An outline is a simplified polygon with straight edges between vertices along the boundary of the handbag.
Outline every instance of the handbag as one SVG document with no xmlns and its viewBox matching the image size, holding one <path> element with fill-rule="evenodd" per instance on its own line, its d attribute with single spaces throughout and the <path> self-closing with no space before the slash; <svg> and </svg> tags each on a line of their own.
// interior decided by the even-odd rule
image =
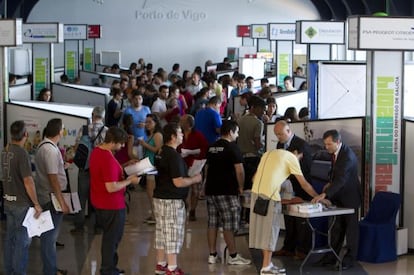
<svg viewBox="0 0 414 275">
<path fill-rule="evenodd" d="M 270 200 L 271 199 L 264 198 L 259 195 L 258 195 L 253 208 L 253 213 L 263 216 L 267 216 Z M 263 172 L 265 165 L 264 163 L 264 165 L 259 183 L 258 190 L 259 193 L 260 185 L 260 184 L 262 180 Z M 270 197 L 272 197 L 276 191 L 276 188 L 275 190 Z M 267 156 L 265 162 L 266 163 L 268 155 Z"/>
<path fill-rule="evenodd" d="M 266 216 L 267 215 L 270 199 L 266 199 L 259 196 L 256 200 L 254 205 L 253 212 L 257 214 L 262 216 Z"/>
</svg>

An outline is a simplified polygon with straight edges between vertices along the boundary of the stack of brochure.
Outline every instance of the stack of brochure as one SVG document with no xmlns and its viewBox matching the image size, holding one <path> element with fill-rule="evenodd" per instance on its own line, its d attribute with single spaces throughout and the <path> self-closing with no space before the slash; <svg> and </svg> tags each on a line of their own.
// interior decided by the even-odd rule
<svg viewBox="0 0 414 275">
<path fill-rule="evenodd" d="M 289 210 L 301 213 L 314 213 L 321 212 L 323 211 L 323 207 L 321 203 L 303 203 L 299 204 L 295 204 L 289 205 Z"/>
<path fill-rule="evenodd" d="M 135 174 L 136 175 L 151 174 L 156 172 L 156 168 L 152 165 L 148 157 L 145 158 L 139 161 L 124 168 L 125 171 L 128 176 L 131 175 Z"/>
</svg>

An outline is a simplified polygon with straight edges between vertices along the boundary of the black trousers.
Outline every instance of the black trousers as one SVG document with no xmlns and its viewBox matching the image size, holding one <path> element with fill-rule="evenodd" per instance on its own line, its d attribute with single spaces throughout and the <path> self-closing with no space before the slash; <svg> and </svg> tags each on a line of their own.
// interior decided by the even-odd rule
<svg viewBox="0 0 414 275">
<path fill-rule="evenodd" d="M 285 227 L 286 228 L 285 233 L 285 237 L 283 247 L 282 249 L 291 252 L 295 252 L 295 250 L 306 254 L 309 250 L 311 245 L 311 240 L 312 236 L 310 227 L 309 226 L 304 218 L 295 217 L 287 215 L 284 215 Z"/>
<path fill-rule="evenodd" d="M 117 249 L 122 237 L 124 228 L 125 220 L 125 209 L 114 210 L 110 210 L 96 209 L 96 213 L 97 221 L 98 225 L 102 227 L 103 231 L 102 240 L 101 250 L 101 254 L 102 260 L 100 271 L 101 275 L 118 275 L 119 271 L 117 267 L 118 259 Z"/>
<path fill-rule="evenodd" d="M 340 215 L 336 217 L 336 221 L 332 229 L 331 240 L 331 244 L 338 256 L 342 248 L 346 236 L 346 248 L 347 250 L 344 256 L 343 261 L 346 265 L 352 263 L 356 260 L 358 251 L 359 239 L 358 211 L 356 208 L 354 214 L 344 215 Z"/>
<path fill-rule="evenodd" d="M 253 185 L 252 179 L 257 170 L 260 160 L 260 157 L 245 157 L 244 160 L 243 167 L 245 171 L 245 175 L 244 190 L 248 190 L 252 189 L 252 183 Z"/>
</svg>

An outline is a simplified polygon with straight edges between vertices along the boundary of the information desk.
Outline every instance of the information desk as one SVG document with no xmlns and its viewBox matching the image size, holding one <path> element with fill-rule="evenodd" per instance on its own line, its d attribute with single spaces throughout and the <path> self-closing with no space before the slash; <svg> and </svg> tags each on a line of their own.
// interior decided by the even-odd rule
<svg viewBox="0 0 414 275">
<path fill-rule="evenodd" d="M 312 231 L 312 243 L 311 248 L 307 255 L 303 261 L 300 267 L 300 272 L 302 275 L 302 270 L 307 261 L 311 254 L 317 254 L 329 252 L 333 252 L 333 253 L 338 260 L 339 265 L 339 269 L 342 270 L 342 261 L 341 259 L 334 250 L 331 245 L 331 230 L 336 220 L 336 216 L 340 215 L 353 214 L 355 210 L 352 208 L 330 208 L 325 210 L 325 208 L 322 212 L 310 213 L 301 213 L 296 211 L 286 210 L 283 211 L 283 214 L 296 217 L 305 218 L 308 224 Z M 327 232 L 323 232 L 319 231 L 311 224 L 310 219 L 318 217 L 331 217 Z M 315 248 L 315 240 L 316 234 L 320 234 L 328 237 L 328 243 L 327 247 Z"/>
</svg>

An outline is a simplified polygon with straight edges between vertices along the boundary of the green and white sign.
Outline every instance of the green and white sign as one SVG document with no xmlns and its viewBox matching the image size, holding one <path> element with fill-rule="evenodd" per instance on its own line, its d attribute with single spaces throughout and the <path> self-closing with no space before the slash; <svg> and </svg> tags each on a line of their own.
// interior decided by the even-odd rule
<svg viewBox="0 0 414 275">
<path fill-rule="evenodd" d="M 345 44 L 345 22 L 341 21 L 296 21 L 296 42 L 300 44 Z"/>
<path fill-rule="evenodd" d="M 384 52 L 378 51 L 372 53 L 374 62 L 373 61 L 372 90 L 373 109 L 372 112 L 372 133 L 373 137 L 372 174 L 376 177 L 372 179 L 372 185 L 375 191 L 384 191 L 399 192 L 400 178 L 400 173 L 401 137 L 402 131 L 401 127 L 402 109 L 402 84 L 403 52 Z"/>
</svg>

